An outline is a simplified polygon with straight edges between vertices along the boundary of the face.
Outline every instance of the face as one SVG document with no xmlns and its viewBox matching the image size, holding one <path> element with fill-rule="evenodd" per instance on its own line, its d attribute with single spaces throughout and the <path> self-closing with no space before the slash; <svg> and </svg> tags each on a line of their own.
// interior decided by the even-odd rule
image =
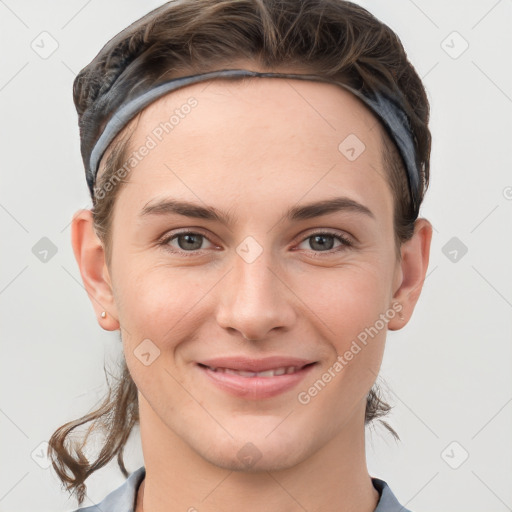
<svg viewBox="0 0 512 512">
<path fill-rule="evenodd" d="M 376 379 L 382 358 L 388 321 L 396 316 L 393 297 L 402 277 L 394 248 L 393 201 L 382 164 L 380 128 L 374 116 L 351 94 L 332 84 L 270 78 L 252 78 L 244 83 L 224 80 L 197 84 L 171 93 L 149 106 L 141 115 L 131 140 L 130 152 L 155 144 L 132 170 L 117 197 L 112 221 L 112 252 L 108 272 L 113 292 L 113 308 L 120 325 L 127 365 L 139 390 L 140 413 L 208 461 L 225 468 L 248 468 L 246 455 L 259 458 L 258 469 L 285 469 L 305 460 L 352 426 L 362 429 L 367 394 Z M 250 376 L 244 372 L 284 367 L 289 374 Z M 174 113 L 173 127 L 164 125 Z"/>
</svg>

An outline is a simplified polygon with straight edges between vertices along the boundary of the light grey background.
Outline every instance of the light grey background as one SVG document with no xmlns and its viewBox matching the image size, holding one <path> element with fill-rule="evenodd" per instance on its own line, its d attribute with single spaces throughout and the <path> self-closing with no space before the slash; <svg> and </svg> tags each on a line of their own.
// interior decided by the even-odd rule
<svg viewBox="0 0 512 512">
<path fill-rule="evenodd" d="M 395 406 L 388 419 L 402 438 L 398 444 L 380 427 L 368 432 L 367 454 L 370 474 L 386 480 L 402 503 L 416 512 L 440 510 L 459 512 L 512 510 L 512 360 L 511 356 L 512 314 L 512 73 L 510 68 L 512 1 L 370 0 L 358 2 L 396 30 L 424 83 L 431 101 L 433 141 L 431 183 L 421 214 L 430 220 L 435 228 L 428 274 L 415 314 L 404 330 L 389 333 L 381 375 L 387 384 L 388 397 Z M 72 83 L 75 76 L 117 32 L 163 1 L 52 0 L 48 2 L 0 0 L 0 46 L 3 60 L 0 68 L 1 148 L 0 218 L 2 246 L 0 272 L 1 358 L 0 433 L 0 511 L 66 511 L 75 508 L 77 501 L 68 499 L 52 469 L 45 469 L 41 449 L 57 427 L 88 412 L 103 396 L 105 389 L 104 359 L 113 372 L 120 353 L 119 335 L 100 330 L 83 287 L 70 245 L 70 219 L 77 208 L 90 207 L 80 154 L 76 112 L 72 100 Z M 88 479 L 88 505 L 99 500 L 125 480 L 114 462 Z M 137 429 L 132 437 L 126 459 L 129 472 L 143 464 Z M 52 241 L 57 252 L 44 263 L 36 255 L 43 236 Z M 36 53 L 50 50 L 53 38 L 59 47 L 49 56 Z"/>
</svg>

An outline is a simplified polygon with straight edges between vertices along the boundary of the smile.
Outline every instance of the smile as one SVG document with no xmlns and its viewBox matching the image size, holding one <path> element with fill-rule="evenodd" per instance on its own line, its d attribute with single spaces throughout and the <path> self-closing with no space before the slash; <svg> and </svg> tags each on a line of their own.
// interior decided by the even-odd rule
<svg viewBox="0 0 512 512">
<path fill-rule="evenodd" d="M 292 374 L 302 368 L 300 367 L 293 366 L 277 368 L 269 370 L 258 372 L 245 371 L 241 370 L 237 370 L 229 368 L 216 368 L 207 366 L 208 369 L 217 372 L 227 373 L 251 378 L 256 377 L 273 377 L 288 374 Z"/>
<path fill-rule="evenodd" d="M 214 384 L 217 389 L 236 397 L 248 400 L 257 400 L 268 399 L 277 396 L 293 389 L 306 377 L 317 363 L 316 362 L 303 365 L 285 366 L 277 366 L 273 368 L 255 371 L 212 366 L 199 363 L 195 366 L 207 379 L 207 386 Z"/>
</svg>

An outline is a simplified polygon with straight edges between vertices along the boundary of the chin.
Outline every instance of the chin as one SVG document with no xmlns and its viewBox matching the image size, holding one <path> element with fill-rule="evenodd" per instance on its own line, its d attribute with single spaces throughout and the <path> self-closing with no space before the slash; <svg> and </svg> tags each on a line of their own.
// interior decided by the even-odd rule
<svg viewBox="0 0 512 512">
<path fill-rule="evenodd" d="M 284 470 L 295 466 L 308 457 L 306 436 L 302 436 L 297 433 L 293 435 L 289 430 L 281 432 L 277 435 L 276 430 L 269 435 L 270 429 L 262 428 L 256 429 L 254 423 L 252 429 L 248 430 L 239 429 L 235 432 L 231 431 L 233 438 L 226 435 L 221 439 L 204 437 L 201 441 L 199 446 L 190 445 L 203 459 L 216 466 L 231 471 L 253 473 Z M 315 449 L 311 445 L 311 450 Z"/>
<path fill-rule="evenodd" d="M 297 452 L 296 447 L 291 442 L 289 446 L 281 445 L 278 450 L 271 442 L 264 446 L 248 442 L 240 448 L 226 447 L 225 451 L 220 447 L 216 447 L 213 451 L 209 450 L 200 454 L 204 459 L 213 465 L 231 471 L 249 473 L 255 473 L 285 470 L 293 467 L 302 461 L 302 454 Z"/>
</svg>

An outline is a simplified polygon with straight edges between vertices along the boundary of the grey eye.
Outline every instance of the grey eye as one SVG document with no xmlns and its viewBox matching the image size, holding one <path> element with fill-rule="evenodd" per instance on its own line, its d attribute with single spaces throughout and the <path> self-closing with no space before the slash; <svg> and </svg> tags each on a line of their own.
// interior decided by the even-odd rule
<svg viewBox="0 0 512 512">
<path fill-rule="evenodd" d="M 321 250 L 319 251 L 327 250 L 331 250 L 334 245 L 334 236 L 326 234 L 316 234 L 307 238 L 310 240 L 310 247 L 315 250 Z"/>
<path fill-rule="evenodd" d="M 205 240 L 207 241 L 206 237 L 202 234 L 189 232 L 190 233 L 180 233 L 172 237 L 167 243 L 175 248 L 180 249 L 184 251 L 193 251 L 203 249 L 202 245 Z M 177 240 L 177 247 L 171 243 Z"/>
</svg>

